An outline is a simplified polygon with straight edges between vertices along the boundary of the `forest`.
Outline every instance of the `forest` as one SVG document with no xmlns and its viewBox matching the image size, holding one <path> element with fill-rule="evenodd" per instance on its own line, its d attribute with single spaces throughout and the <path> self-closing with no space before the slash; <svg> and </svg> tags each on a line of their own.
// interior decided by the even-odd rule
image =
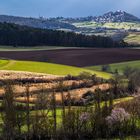
<svg viewBox="0 0 140 140">
<path fill-rule="evenodd" d="M 14 24 L 4 23 L 0 23 L 0 45 L 8 45 L 16 47 L 19 46 L 55 46 L 82 47 L 88 47 L 105 48 L 109 48 L 118 47 L 116 48 L 128 47 L 128 44 L 124 43 L 123 41 L 117 42 L 113 41 L 111 38 L 107 37 L 96 36 L 92 35 L 92 36 L 74 33 L 72 32 L 68 32 L 53 30 L 44 29 L 40 29 L 24 26 L 22 26 Z"/>
</svg>

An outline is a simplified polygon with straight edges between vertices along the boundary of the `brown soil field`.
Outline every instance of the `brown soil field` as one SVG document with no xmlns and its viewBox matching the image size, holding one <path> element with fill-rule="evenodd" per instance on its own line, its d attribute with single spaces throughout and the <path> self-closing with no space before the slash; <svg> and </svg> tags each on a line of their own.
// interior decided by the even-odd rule
<svg viewBox="0 0 140 140">
<path fill-rule="evenodd" d="M 52 50 L 33 51 L 11 51 L 13 52 L 1 51 L 0 53 L 0 57 L 1 57 L 18 60 L 25 60 L 34 61 L 47 62 L 61 64 L 75 66 L 83 67 L 87 66 L 100 65 L 105 64 L 116 63 L 125 61 L 140 60 L 140 49 L 130 49 L 124 48 L 122 49 L 118 48 L 96 49 L 98 48 L 91 49 L 87 48 L 89 49 L 70 49 Z"/>
</svg>

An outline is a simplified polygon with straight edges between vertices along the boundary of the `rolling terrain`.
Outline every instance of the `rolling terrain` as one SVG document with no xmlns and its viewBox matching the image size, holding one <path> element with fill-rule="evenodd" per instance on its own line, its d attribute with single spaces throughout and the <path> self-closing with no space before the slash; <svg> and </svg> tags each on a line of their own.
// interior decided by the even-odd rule
<svg viewBox="0 0 140 140">
<path fill-rule="evenodd" d="M 57 74 L 59 75 L 54 75 L 55 72 L 51 72 L 54 74 L 49 74 L 48 70 L 53 68 L 47 67 L 47 64 L 44 65 L 46 69 L 45 73 L 41 71 L 36 68 L 36 67 L 40 67 L 43 68 L 43 66 L 41 63 L 37 63 L 39 64 L 38 66 L 35 62 L 15 62 L 13 62 L 18 64 L 6 64 L 7 62 L 3 60 L 1 60 L 0 63 L 4 63 L 5 62 L 5 66 L 0 67 L 0 69 L 4 69 L 0 71 L 0 81 L 4 83 L 9 80 L 12 80 L 13 82 L 12 86 L 13 88 L 15 98 L 14 100 L 19 103 L 26 103 L 27 101 L 27 97 L 25 93 L 26 93 L 27 85 L 29 85 L 30 91 L 30 95 L 29 100 L 30 98 L 30 103 L 35 103 L 35 101 L 40 98 L 38 97 L 40 93 L 44 92 L 49 94 L 49 96 L 52 96 L 52 94 L 55 90 L 56 100 L 58 103 L 61 102 L 61 89 L 58 87 L 62 85 L 61 84 L 65 87 L 64 91 L 64 95 L 66 99 L 67 97 L 68 91 L 72 98 L 78 101 L 82 98 L 82 96 L 90 90 L 94 92 L 96 89 L 100 88 L 101 90 L 105 90 L 109 88 L 109 84 L 103 82 L 96 83 L 93 81 L 89 79 L 84 79 L 76 77 L 70 77 L 64 76 L 65 71 L 60 71 L 60 70 L 57 64 L 55 67 L 58 71 Z M 106 73 L 87 70 L 85 68 L 84 72 L 89 72 L 92 74 L 97 74 L 97 76 L 99 76 L 103 78 L 110 78 L 111 76 L 112 75 Z M 1 85 L 0 90 L 0 98 L 1 98 L 5 95 L 5 90 L 3 85 Z M 74 73 L 73 72 L 71 67 L 70 72 L 68 72 L 67 66 L 63 66 L 62 68 L 66 70 L 68 73 L 66 74 L 76 74 Z M 21 68 L 23 64 L 26 69 L 27 70 L 22 71 Z M 72 68 L 77 72 L 77 77 L 79 73 L 76 68 Z M 31 69 L 26 65 L 31 65 L 30 68 L 32 67 L 33 68 Z M 80 72 L 83 72 L 82 68 Z M 37 65 L 35 67 L 34 63 Z M 33 69 L 36 69 L 35 72 Z M 42 72 L 43 73 L 38 73 L 38 72 Z M 63 77 L 62 74 L 59 73 L 63 73 Z M 19 70 L 21 71 L 16 71 Z"/>
<path fill-rule="evenodd" d="M 51 63 L 67 65 L 72 66 L 83 67 L 108 64 L 114 63 L 118 63 L 120 62 L 129 61 L 140 60 L 140 49 L 119 49 L 115 48 L 103 49 L 105 48 L 100 49 L 96 48 L 97 49 L 90 49 L 92 48 L 86 49 L 80 49 L 74 48 L 76 49 L 64 49 L 52 50 L 26 51 L 0 51 L 0 58 L 6 58 L 15 60 L 32 61 L 47 62 Z"/>
<path fill-rule="evenodd" d="M 95 74 L 100 77 L 106 78 L 110 78 L 111 76 L 110 74 L 96 71 L 87 70 L 83 68 L 74 67 L 70 66 L 68 66 L 57 64 L 45 63 L 41 62 L 25 61 L 6 60 L 0 60 L 0 70 L 5 70 L 20 71 L 24 71 L 40 73 L 50 74 L 54 75 L 58 75 L 65 76 L 70 74 L 73 75 L 78 75 L 83 72 L 88 72 L 92 74 Z"/>
<path fill-rule="evenodd" d="M 20 25 L 32 27 L 36 28 L 47 29 L 56 29 L 63 28 L 71 30 L 75 28 L 74 26 L 67 23 L 63 23 L 58 21 L 55 21 L 47 19 L 41 18 L 42 17 L 38 18 L 24 17 L 11 16 L 7 15 L 0 15 L 0 22 L 2 23 L 6 22 L 7 23 L 12 23 Z"/>
<path fill-rule="evenodd" d="M 85 22 L 75 23 L 73 24 L 77 27 L 96 29 L 97 28 L 102 28 L 111 29 L 109 30 L 114 29 L 114 30 L 117 29 L 132 30 L 140 30 L 140 22 L 109 22 L 101 23 L 90 21 L 92 22 Z"/>
<path fill-rule="evenodd" d="M 130 41 L 124 38 L 127 37 L 131 32 L 134 34 L 140 31 L 140 19 L 137 17 L 131 14 L 124 11 L 118 10 L 120 11 L 111 12 L 113 11 L 104 14 L 100 16 L 90 16 L 86 17 L 70 18 L 59 17 L 55 18 L 46 18 L 42 17 L 36 18 L 20 17 L 5 15 L 0 15 L 0 23 L 7 23 L 19 25 L 24 26 L 32 27 L 38 29 L 50 29 L 62 31 L 67 32 L 74 32 L 79 34 L 90 35 L 100 36 L 105 37 L 109 37 L 116 41 L 120 41 L 123 40 L 127 43 L 134 44 L 139 44 L 138 40 L 135 39 L 135 41 Z"/>
<path fill-rule="evenodd" d="M 25 3 L 26 0 L 19 5 L 16 1 L 6 3 L 12 5 L 7 7 L 3 2 L 0 6 L 2 12 L 9 13 L 11 8 L 15 9 L 14 14 L 21 16 L 4 15 L 0 15 L 0 140 L 59 140 L 87 140 L 102 139 L 106 140 L 110 139 L 114 140 L 123 139 L 129 140 L 136 139 L 140 139 L 140 46 L 140 18 L 124 11 L 119 10 L 114 12 L 111 11 L 99 16 L 76 17 L 76 15 L 98 14 L 107 9 L 121 7 L 126 10 L 137 14 L 134 9 L 138 6 L 137 4 L 131 5 L 133 3 L 120 1 L 115 3 L 101 2 L 89 2 L 84 3 L 79 1 L 74 0 L 72 3 L 68 0 L 66 3 L 55 0 L 45 3 L 38 1 Z M 49 17 L 21 17 L 24 15 L 36 15 L 36 13 L 45 14 Z M 54 15 L 60 16 L 63 15 L 63 17 L 50 17 Z M 78 12 L 74 11 L 78 7 Z M 64 17 L 72 15 L 74 17 Z M 127 8 L 127 3 L 130 6 Z"/>
<path fill-rule="evenodd" d="M 140 44 L 140 33 L 139 32 L 133 33 L 135 32 L 131 32 L 128 34 L 129 35 L 125 37 L 124 40 L 126 42 L 130 44 L 134 44 L 139 46 Z"/>
<path fill-rule="evenodd" d="M 113 22 L 101 23 L 90 21 L 92 22 L 84 22 L 74 23 L 72 24 L 76 26 L 76 27 L 81 29 L 81 32 L 79 29 L 79 32 L 84 34 L 100 36 L 111 37 L 112 39 L 117 41 L 124 40 L 124 42 L 125 42 L 129 44 L 139 45 L 140 44 L 139 41 L 140 22 Z"/>
<path fill-rule="evenodd" d="M 110 72 L 115 72 L 116 68 L 120 74 L 121 73 L 128 67 L 138 69 L 140 69 L 140 60 L 136 61 L 134 61 L 124 62 L 118 63 L 108 64 L 110 68 Z M 92 70 L 102 71 L 102 66 L 104 65 L 100 65 L 98 66 L 94 66 L 86 67 L 87 69 Z"/>
</svg>

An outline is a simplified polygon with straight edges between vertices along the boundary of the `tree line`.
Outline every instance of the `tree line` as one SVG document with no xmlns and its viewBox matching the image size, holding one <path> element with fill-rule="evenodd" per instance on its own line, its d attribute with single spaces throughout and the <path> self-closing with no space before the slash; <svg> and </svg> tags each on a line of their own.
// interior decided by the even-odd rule
<svg viewBox="0 0 140 140">
<path fill-rule="evenodd" d="M 112 39 L 108 37 L 94 36 L 95 35 L 89 36 L 81 34 L 76 34 L 78 33 L 60 31 L 44 29 L 32 28 L 33 27 L 22 26 L 14 24 L 6 23 L 0 23 L 0 45 L 11 45 L 15 47 L 20 46 L 55 46 L 82 47 L 102 47 L 106 48 L 117 47 L 123 47 L 128 46 L 127 44 L 122 41 L 120 42 L 116 42 L 112 40 Z"/>
</svg>

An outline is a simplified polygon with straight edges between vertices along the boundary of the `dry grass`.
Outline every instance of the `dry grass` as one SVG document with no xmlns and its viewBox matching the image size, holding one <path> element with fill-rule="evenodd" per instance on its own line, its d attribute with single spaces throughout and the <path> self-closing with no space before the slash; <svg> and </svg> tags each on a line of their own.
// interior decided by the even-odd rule
<svg viewBox="0 0 140 140">
<path fill-rule="evenodd" d="M 1 71 L 0 76 L 1 77 L 0 80 L 4 80 L 10 79 L 14 80 L 15 79 L 31 79 L 29 78 L 36 79 L 49 79 L 52 81 L 48 82 L 48 81 L 45 83 L 30 83 L 29 85 L 30 99 L 30 103 L 34 103 L 38 96 L 37 95 L 43 92 L 46 92 L 46 94 L 50 94 L 51 95 L 55 88 L 59 87 L 60 81 L 55 79 L 59 78 L 57 76 L 49 75 L 45 75 L 33 73 L 23 72 L 5 71 Z M 90 91 L 94 92 L 96 90 L 94 89 L 100 88 L 101 90 L 105 90 L 109 88 L 109 85 L 107 84 L 95 85 L 91 85 L 91 86 L 87 88 L 88 87 L 82 87 L 82 89 L 79 85 L 84 83 L 86 81 L 84 80 L 63 80 L 63 86 L 66 87 L 70 87 L 74 84 L 76 87 L 75 89 L 71 88 L 70 90 L 69 88 L 69 92 L 71 96 L 71 98 L 75 98 L 73 99 L 78 100 L 87 92 Z M 16 84 L 12 86 L 15 94 L 15 100 L 18 102 L 25 102 L 27 101 L 26 96 L 26 84 Z M 61 100 L 61 92 L 57 91 L 55 94 L 57 102 L 60 102 Z M 0 96 L 2 97 L 4 94 L 4 89 L 2 86 L 0 89 Z M 68 92 L 64 91 L 66 92 L 63 92 L 65 99 L 67 96 Z"/>
<path fill-rule="evenodd" d="M 15 71 L 9 70 L 11 71 L 7 70 L 0 70 L 0 80 L 7 79 L 13 80 L 16 79 L 24 79 L 22 78 L 27 79 L 25 78 L 29 79 L 27 78 L 42 79 L 52 79 L 52 80 L 57 78 L 61 76 L 52 75 L 50 74 L 46 74 L 31 72 L 25 72 L 19 71 Z"/>
<path fill-rule="evenodd" d="M 95 90 L 99 88 L 99 89 L 103 90 L 107 90 L 110 86 L 107 84 L 103 84 L 99 85 L 93 86 L 89 88 L 82 88 L 73 90 L 69 90 L 69 94 L 70 94 L 72 99 L 79 100 L 80 100 L 85 93 L 89 91 L 90 91 L 94 92 Z M 61 102 L 61 92 L 55 92 L 56 101 L 59 102 Z M 38 94 L 33 94 L 35 95 L 31 95 L 30 98 L 30 103 L 31 103 L 35 102 L 38 96 L 36 95 Z M 21 102 L 26 102 L 27 100 L 27 98 L 25 97 L 20 97 L 16 98 L 16 101 Z M 63 92 L 64 97 L 66 100 L 68 93 L 68 92 Z M 52 94 L 51 91 L 50 94 Z"/>
</svg>

